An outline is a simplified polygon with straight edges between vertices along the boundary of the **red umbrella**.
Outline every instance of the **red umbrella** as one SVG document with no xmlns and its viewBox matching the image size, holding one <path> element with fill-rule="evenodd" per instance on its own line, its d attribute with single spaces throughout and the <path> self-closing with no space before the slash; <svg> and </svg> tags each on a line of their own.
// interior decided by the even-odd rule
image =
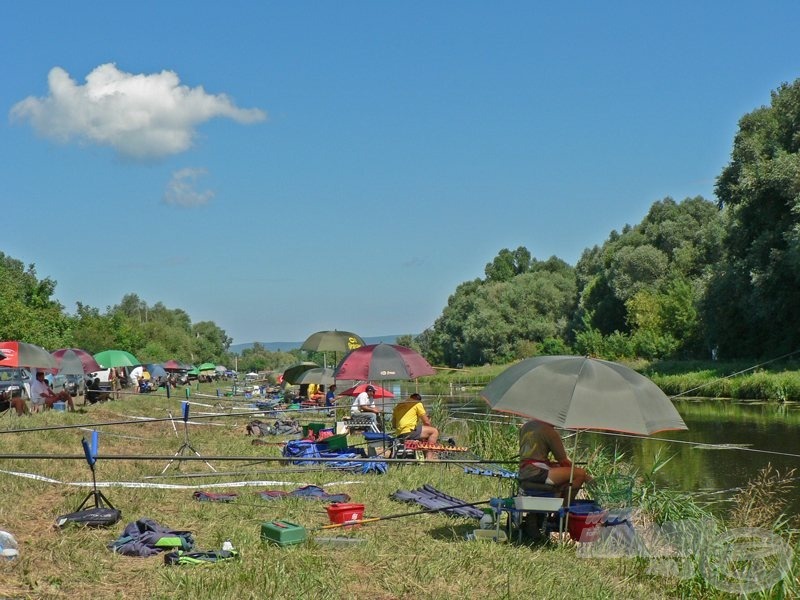
<svg viewBox="0 0 800 600">
<path fill-rule="evenodd" d="M 346 396 L 350 396 L 354 397 L 365 391 L 367 386 L 371 384 L 363 383 L 347 389 L 340 393 L 339 395 Z M 394 394 L 388 390 L 378 385 L 371 385 L 375 389 L 374 398 L 393 398 Z"/>
<path fill-rule="evenodd" d="M 336 379 L 345 379 L 366 381 L 409 380 L 435 374 L 433 367 L 417 352 L 407 347 L 382 343 L 363 346 L 352 351 L 341 361 L 336 370 L 334 375 Z"/>
<path fill-rule="evenodd" d="M 91 354 L 84 350 L 76 348 L 64 348 L 53 351 L 51 354 L 56 362 L 56 367 L 53 371 L 62 371 L 69 374 L 87 374 L 102 370 L 102 368 L 97 362 Z"/>
<path fill-rule="evenodd" d="M 2 341 L 0 344 L 0 352 L 4 357 L 0 362 L 0 366 L 9 367 L 22 367 L 52 369 L 56 367 L 56 361 L 47 350 L 36 345 L 17 341 Z"/>
<path fill-rule="evenodd" d="M 162 364 L 162 368 L 166 371 L 175 371 L 188 370 L 189 366 L 186 365 L 175 360 L 169 360 Z"/>
</svg>

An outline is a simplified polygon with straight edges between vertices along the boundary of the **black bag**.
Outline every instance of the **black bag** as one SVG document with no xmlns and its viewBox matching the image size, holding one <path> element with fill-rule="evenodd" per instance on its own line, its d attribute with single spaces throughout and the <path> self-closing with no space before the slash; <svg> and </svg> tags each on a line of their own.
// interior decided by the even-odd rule
<svg viewBox="0 0 800 600">
<path fill-rule="evenodd" d="M 121 519 L 121 511 L 117 509 L 113 508 L 96 507 L 75 512 L 60 516 L 55 520 L 56 527 L 62 528 L 72 523 L 89 527 L 105 527 L 113 525 Z"/>
</svg>

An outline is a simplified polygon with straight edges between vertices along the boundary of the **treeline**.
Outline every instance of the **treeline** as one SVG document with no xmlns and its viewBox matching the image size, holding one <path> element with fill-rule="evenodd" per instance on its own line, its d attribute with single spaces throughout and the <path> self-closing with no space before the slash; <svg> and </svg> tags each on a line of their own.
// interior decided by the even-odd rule
<svg viewBox="0 0 800 600">
<path fill-rule="evenodd" d="M 431 361 L 452 366 L 505 362 L 532 355 L 577 352 L 613 359 L 641 357 L 646 359 L 772 357 L 800 350 L 800 140 L 800 79 L 773 92 L 770 105 L 748 113 L 740 121 L 730 160 L 716 181 L 717 203 L 698 197 L 676 202 L 669 197 L 655 203 L 641 223 L 611 232 L 604 245 L 585 250 L 574 268 L 555 257 L 543 261 L 535 259 L 526 248 L 504 249 L 486 266 L 484 278 L 460 284 L 433 326 L 415 341 Z"/>
<path fill-rule="evenodd" d="M 25 341 L 39 345 L 49 350 L 66 347 L 76 347 L 95 353 L 108 349 L 120 349 L 128 351 L 144 362 L 162 362 L 172 359 L 191 364 L 211 362 L 233 368 L 234 364 L 242 371 L 280 370 L 300 359 L 300 352 L 271 352 L 258 344 L 234 357 L 228 350 L 233 340 L 213 321 L 192 322 L 189 315 L 182 309 L 171 309 L 159 302 L 149 305 L 133 293 L 124 296 L 119 303 L 103 311 L 78 302 L 75 315 L 68 315 L 61 304 L 53 298 L 56 282 L 47 277 L 40 280 L 33 265 L 25 266 L 21 261 L 0 253 L 0 339 Z"/>
</svg>

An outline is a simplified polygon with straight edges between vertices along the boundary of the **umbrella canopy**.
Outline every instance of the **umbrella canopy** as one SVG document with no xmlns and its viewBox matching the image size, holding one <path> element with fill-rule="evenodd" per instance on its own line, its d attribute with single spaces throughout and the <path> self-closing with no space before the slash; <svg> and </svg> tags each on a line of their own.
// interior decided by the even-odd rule
<svg viewBox="0 0 800 600">
<path fill-rule="evenodd" d="M 217 365 L 214 370 L 220 373 L 223 373 L 229 370 L 223 365 Z"/>
<path fill-rule="evenodd" d="M 337 395 L 344 396 L 352 396 L 354 397 L 365 391 L 367 386 L 371 384 L 363 383 L 347 389 Z M 372 385 L 375 389 L 374 398 L 393 398 L 394 394 L 388 390 L 378 385 Z"/>
<path fill-rule="evenodd" d="M 134 355 L 126 351 L 113 349 L 111 350 L 105 350 L 94 355 L 95 360 L 104 368 L 117 367 L 130 367 L 142 364 Z"/>
<path fill-rule="evenodd" d="M 345 331 L 331 330 L 333 331 L 320 331 L 309 336 L 301 346 L 301 350 L 314 351 L 318 351 L 349 352 L 365 345 L 364 340 L 359 336 L 351 332 Z"/>
<path fill-rule="evenodd" d="M 150 374 L 152 378 L 162 378 L 160 377 L 167 378 L 167 373 L 163 366 L 159 364 L 151 363 L 153 364 L 146 364 L 145 366 Z"/>
<path fill-rule="evenodd" d="M 523 360 L 504 371 L 486 386 L 480 395 L 494 410 L 536 419 L 565 429 L 594 429 L 648 435 L 659 431 L 688 429 L 669 398 L 648 378 L 618 363 L 578 356 L 541 356 Z"/>
<path fill-rule="evenodd" d="M 298 384 L 319 384 L 327 386 L 333 385 L 335 381 L 333 375 L 334 372 L 332 368 L 315 367 L 307 370 L 301 373 L 294 379 L 293 383 Z"/>
<path fill-rule="evenodd" d="M 2 361 L 2 366 L 7 367 L 22 367 L 52 369 L 56 368 L 56 361 L 48 351 L 41 347 L 36 345 L 18 341 L 2 341 L 0 344 L 0 351 L 5 357 Z"/>
<path fill-rule="evenodd" d="M 206 362 L 201 364 L 196 368 L 200 371 L 215 371 L 216 367 L 215 363 Z"/>
<path fill-rule="evenodd" d="M 51 353 L 56 362 L 56 370 L 65 374 L 82 375 L 102 370 L 102 368 L 91 354 L 84 350 L 76 348 L 63 348 L 54 351 Z"/>
<path fill-rule="evenodd" d="M 399 380 L 408 380 L 435 374 L 433 367 L 417 352 L 407 347 L 382 343 L 374 345 L 366 345 L 352 351 L 342 359 L 335 372 L 336 379 L 346 379 L 368 381 Z"/>
<path fill-rule="evenodd" d="M 175 360 L 170 360 L 165 362 L 161 365 L 166 371 L 171 372 L 184 371 L 189 370 L 192 366 Z"/>
<path fill-rule="evenodd" d="M 297 363 L 286 368 L 283 373 L 283 379 L 286 383 L 293 384 L 297 383 L 296 379 L 306 371 L 320 367 L 317 363 L 305 361 L 303 362 Z"/>
</svg>

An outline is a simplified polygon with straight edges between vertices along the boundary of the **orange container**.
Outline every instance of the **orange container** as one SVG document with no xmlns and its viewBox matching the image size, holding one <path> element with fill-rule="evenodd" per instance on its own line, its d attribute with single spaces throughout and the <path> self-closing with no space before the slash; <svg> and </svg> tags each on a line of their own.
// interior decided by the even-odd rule
<svg viewBox="0 0 800 600">
<path fill-rule="evenodd" d="M 364 504 L 346 503 L 333 503 L 326 508 L 332 524 L 342 524 L 351 521 L 359 520 L 363 519 L 364 509 Z"/>
</svg>

